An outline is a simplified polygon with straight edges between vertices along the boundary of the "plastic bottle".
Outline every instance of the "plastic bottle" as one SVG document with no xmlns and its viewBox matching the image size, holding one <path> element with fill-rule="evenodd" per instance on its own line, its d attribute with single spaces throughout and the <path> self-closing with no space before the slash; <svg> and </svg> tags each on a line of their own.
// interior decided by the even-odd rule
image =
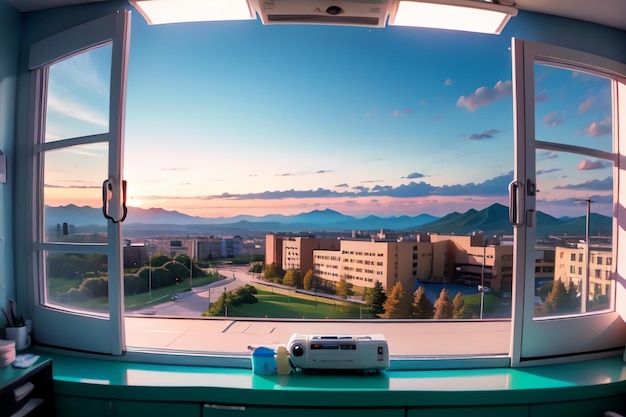
<svg viewBox="0 0 626 417">
<path fill-rule="evenodd" d="M 291 372 L 291 368 L 289 364 L 288 352 L 285 346 L 279 346 L 277 349 L 276 356 L 277 374 L 281 375 L 290 374 Z"/>
</svg>

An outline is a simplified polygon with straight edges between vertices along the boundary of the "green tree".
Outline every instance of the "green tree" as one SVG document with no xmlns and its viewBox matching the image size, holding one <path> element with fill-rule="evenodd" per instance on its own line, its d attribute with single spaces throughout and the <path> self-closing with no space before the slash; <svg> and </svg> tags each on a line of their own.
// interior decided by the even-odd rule
<svg viewBox="0 0 626 417">
<path fill-rule="evenodd" d="M 373 288 L 367 290 L 365 296 L 365 300 L 368 307 L 369 313 L 374 317 L 378 317 L 385 312 L 384 306 L 387 296 L 380 281 L 376 281 Z"/>
<path fill-rule="evenodd" d="M 453 303 L 449 297 L 449 292 L 445 287 L 441 291 L 439 296 L 435 303 L 434 302 L 435 313 L 433 317 L 435 319 L 452 319 L 454 314 L 454 307 Z"/>
<path fill-rule="evenodd" d="M 285 274 L 283 278 L 282 283 L 283 285 L 290 286 L 298 288 L 302 288 L 302 279 L 300 271 L 296 269 L 289 269 Z"/>
<path fill-rule="evenodd" d="M 412 305 L 413 309 L 413 318 L 420 319 L 432 319 L 434 315 L 435 311 L 433 303 L 429 300 L 426 294 L 425 288 L 421 284 L 415 293 L 414 300 Z"/>
<path fill-rule="evenodd" d="M 565 313 L 574 311 L 581 306 L 577 297 L 577 287 L 572 282 L 567 289 L 561 278 L 559 278 L 553 281 L 552 288 L 546 297 L 543 306 L 547 314 L 554 314 Z"/>
<path fill-rule="evenodd" d="M 164 254 L 160 253 L 151 258 L 150 263 L 153 267 L 160 267 L 169 262 L 173 259 L 168 256 Z"/>
<path fill-rule="evenodd" d="M 411 297 L 404 289 L 402 283 L 398 280 L 387 294 L 387 298 L 383 305 L 385 311 L 380 317 L 393 319 L 410 318 L 412 311 Z"/>
<path fill-rule="evenodd" d="M 267 265 L 264 269 L 263 274 L 265 279 L 269 281 L 281 283 L 284 276 L 286 272 L 275 263 L 271 263 L 273 264 Z"/>
<path fill-rule="evenodd" d="M 255 263 L 250 267 L 249 272 L 252 273 L 261 273 L 263 270 L 262 264 L 260 263 Z"/>
<path fill-rule="evenodd" d="M 341 280 L 335 284 L 335 291 L 336 295 L 342 298 L 346 299 L 352 292 L 351 287 L 352 289 L 352 284 L 348 283 L 345 279 L 346 278 L 341 278 Z"/>
<path fill-rule="evenodd" d="M 303 278 L 303 288 L 306 290 L 310 290 L 314 288 L 314 279 L 313 270 L 309 269 Z"/>
</svg>

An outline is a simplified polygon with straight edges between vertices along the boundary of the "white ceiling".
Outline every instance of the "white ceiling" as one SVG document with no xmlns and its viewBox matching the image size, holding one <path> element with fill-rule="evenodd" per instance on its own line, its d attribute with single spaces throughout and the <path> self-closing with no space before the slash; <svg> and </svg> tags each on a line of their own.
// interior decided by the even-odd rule
<svg viewBox="0 0 626 417">
<path fill-rule="evenodd" d="M 624 30 L 626 30 L 626 0 L 517 0 L 515 5 L 518 9 L 549 14 L 582 20 L 600 24 Z M 4 0 L 19 10 L 25 12 L 61 6 L 102 1 L 107 0 Z"/>
</svg>

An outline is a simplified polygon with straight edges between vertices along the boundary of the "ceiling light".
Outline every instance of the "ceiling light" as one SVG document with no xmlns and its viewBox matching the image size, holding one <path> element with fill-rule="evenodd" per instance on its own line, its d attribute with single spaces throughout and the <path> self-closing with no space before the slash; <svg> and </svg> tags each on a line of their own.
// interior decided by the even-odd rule
<svg viewBox="0 0 626 417">
<path fill-rule="evenodd" d="M 390 18 L 390 25 L 434 28 L 496 34 L 500 33 L 510 18 L 517 15 L 517 8 L 479 0 L 420 0 L 416 1 L 400 0 L 396 11 Z"/>
<path fill-rule="evenodd" d="M 249 6 L 247 0 L 131 0 L 131 2 L 149 24 L 159 24 L 189 22 L 230 20 L 248 20 L 256 18 Z"/>
</svg>

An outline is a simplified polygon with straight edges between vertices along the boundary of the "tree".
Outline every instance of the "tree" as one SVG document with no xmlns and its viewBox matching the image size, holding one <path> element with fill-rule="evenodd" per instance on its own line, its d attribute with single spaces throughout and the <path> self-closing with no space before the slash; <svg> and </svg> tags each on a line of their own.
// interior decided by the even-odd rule
<svg viewBox="0 0 626 417">
<path fill-rule="evenodd" d="M 389 292 L 386 300 L 383 305 L 385 311 L 380 317 L 393 319 L 406 318 L 411 318 L 411 307 L 412 307 L 410 295 L 404 290 L 403 284 L 399 281 L 397 281 Z"/>
<path fill-rule="evenodd" d="M 296 269 L 289 269 L 285 274 L 283 278 L 282 283 L 283 285 L 290 286 L 298 288 L 302 288 L 302 279 L 300 271 Z"/>
<path fill-rule="evenodd" d="M 466 305 L 464 297 L 459 290 L 453 300 L 453 318 L 460 319 L 473 318 L 475 313 L 476 308 L 471 305 Z"/>
<path fill-rule="evenodd" d="M 553 281 L 552 288 L 546 297 L 544 305 L 545 311 L 549 314 L 553 314 L 571 312 L 578 308 L 579 308 L 579 302 L 577 296 L 577 289 L 576 285 L 570 282 L 568 290 L 560 277 Z"/>
<path fill-rule="evenodd" d="M 449 298 L 449 292 L 445 287 L 441 291 L 439 296 L 434 305 L 435 310 L 434 319 L 452 319 L 454 312 L 454 306 L 452 302 Z"/>
<path fill-rule="evenodd" d="M 313 270 L 309 269 L 303 278 L 303 288 L 306 290 L 310 290 L 314 288 L 314 279 Z"/>
<path fill-rule="evenodd" d="M 279 267 L 277 263 L 273 263 L 268 265 L 264 268 L 263 274 L 265 279 L 269 281 L 281 283 L 284 276 L 286 272 Z"/>
<path fill-rule="evenodd" d="M 352 292 L 351 288 L 352 284 L 348 283 L 345 279 L 346 278 L 342 278 L 339 282 L 335 284 L 335 289 L 336 295 L 342 298 L 346 299 Z"/>
<path fill-rule="evenodd" d="M 420 319 L 432 319 L 434 315 L 435 311 L 433 303 L 429 300 L 426 294 L 425 288 L 421 284 L 415 293 L 414 301 L 412 305 L 413 309 L 413 318 Z"/>
<path fill-rule="evenodd" d="M 374 317 L 377 317 L 385 312 L 385 310 L 383 306 L 387 298 L 387 296 L 380 281 L 376 281 L 374 287 L 370 289 L 368 289 L 365 295 L 365 300 L 367 305 L 369 309 L 369 313 Z"/>
</svg>

